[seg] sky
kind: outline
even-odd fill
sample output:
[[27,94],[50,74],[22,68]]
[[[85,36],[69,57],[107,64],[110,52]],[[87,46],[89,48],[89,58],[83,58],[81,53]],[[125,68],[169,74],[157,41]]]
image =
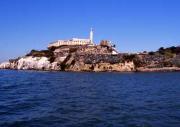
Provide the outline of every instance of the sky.
[[33,49],[39,50],[46,49],[48,44],[59,39],[70,39],[73,37],[88,38],[90,29],[92,26],[94,30],[94,40],[97,45],[103,39],[111,40],[115,44],[118,51],[123,52],[129,52],[152,51],[156,50],[160,47],[176,46],[180,45],[180,0],[0,0],[0,61],[5,61],[9,59],[24,55]]

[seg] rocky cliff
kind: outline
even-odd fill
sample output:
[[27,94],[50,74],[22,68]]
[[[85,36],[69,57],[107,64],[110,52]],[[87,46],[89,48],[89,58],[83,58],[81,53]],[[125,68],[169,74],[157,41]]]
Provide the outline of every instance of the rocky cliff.
[[0,64],[0,68],[3,69],[10,69],[25,70],[59,70],[59,65],[58,67],[56,62],[50,63],[50,62],[47,57],[39,57],[25,56],[27,57],[23,57],[19,59],[16,61],[12,60],[8,62],[3,62],[5,63]]
[[112,53],[114,49],[109,46],[99,45],[95,46],[63,46],[40,51],[33,50],[25,56],[10,60],[7,62],[0,64],[0,69],[7,69],[30,70],[40,70],[71,71],[92,71],[96,72],[109,71],[127,72],[134,71],[180,71],[180,57],[179,46],[172,50],[163,50],[164,52],[160,51],[147,53],[133,54],[114,54]]
[[62,46],[57,48],[39,51],[33,50],[30,53],[23,57],[13,60],[9,60],[9,62],[7,62],[0,64],[0,68],[3,69],[9,69],[28,70],[46,70],[67,71],[93,71],[97,72],[104,71],[135,71],[135,69],[133,61],[123,61],[122,59],[122,55],[114,55],[112,54],[113,48],[107,46],[103,46],[97,45],[99,46]]

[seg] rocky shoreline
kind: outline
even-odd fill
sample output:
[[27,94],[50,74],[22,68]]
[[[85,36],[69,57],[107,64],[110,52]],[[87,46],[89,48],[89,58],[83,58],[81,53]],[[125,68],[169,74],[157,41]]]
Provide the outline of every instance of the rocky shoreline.
[[93,46],[84,45],[86,46],[64,46],[56,47],[46,50],[39,51],[33,50],[28,54],[22,57],[16,59],[12,59],[6,62],[0,64],[0,69],[26,70],[30,70],[51,71],[65,71],[86,72],[157,72],[176,71],[180,71],[180,47],[173,47],[163,50],[164,52],[157,51],[155,52],[147,52],[136,54],[124,54],[126,53],[112,54],[115,49],[107,45],[99,45]]
[[180,71],[180,68],[178,67],[165,67],[161,68],[137,68],[137,71],[135,72],[175,72]]

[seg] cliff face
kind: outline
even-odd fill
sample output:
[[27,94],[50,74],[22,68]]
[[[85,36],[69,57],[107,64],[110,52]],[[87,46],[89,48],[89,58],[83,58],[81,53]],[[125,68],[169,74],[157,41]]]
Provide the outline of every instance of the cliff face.
[[49,59],[46,57],[35,57],[30,56],[23,58],[19,59],[17,65],[17,69],[22,70],[59,70],[59,67],[58,67],[56,62],[50,63]]
[[125,72],[136,71],[134,70],[134,66],[133,62],[129,62],[131,63],[118,63],[114,64],[106,63],[101,63],[90,65],[92,64],[77,63],[65,69],[67,71],[89,71],[100,72],[104,72],[108,71],[110,72],[114,71],[121,72]]
[[10,63],[11,62],[4,62],[0,64],[0,69],[10,69],[11,68],[10,65],[11,67]]
[[12,61],[6,62],[1,64],[0,67],[2,69],[11,69],[26,70],[60,70],[59,67],[56,62],[50,63],[50,62],[47,57],[39,57],[25,56],[27,57],[23,57],[19,59],[16,61]]
[[179,71],[180,69],[180,47],[170,47],[170,48],[163,49],[165,48],[161,48],[157,51],[155,52],[150,52],[146,54],[140,54],[136,56],[138,56],[137,63],[138,61],[138,66],[136,67],[138,71]]
[[[112,53],[114,49],[111,47],[97,45],[99,46],[63,46],[52,49],[39,51],[33,50],[30,53],[23,57],[12,60],[8,60],[10,61],[0,64],[0,69],[7,69],[30,70],[44,70],[67,71],[92,71],[96,72],[107,71],[116,71],[120,72],[139,71],[180,71],[180,54],[179,52],[170,54],[169,50],[163,54],[158,52],[142,54],[112,54]],[[164,54],[169,54],[167,55]]]
[[67,59],[60,65],[64,66],[63,65],[65,66],[64,70],[67,71],[93,71],[97,72],[106,71],[120,71],[118,72],[127,71],[135,71],[135,67],[133,61],[127,61],[123,62],[121,59],[122,56],[107,54],[98,54],[100,55],[94,54],[76,54],[74,53],[67,57]]
[[97,72],[104,71],[133,71],[135,70],[134,63],[131,61],[122,61],[122,56],[120,55],[112,55],[112,48],[105,46],[104,47],[100,46],[63,46],[58,48],[49,50],[38,51],[32,50],[30,53],[23,57],[19,58],[15,60],[10,60],[9,62],[3,63],[0,66],[1,69],[8,69],[29,70],[49,70],[74,71],[93,71]]

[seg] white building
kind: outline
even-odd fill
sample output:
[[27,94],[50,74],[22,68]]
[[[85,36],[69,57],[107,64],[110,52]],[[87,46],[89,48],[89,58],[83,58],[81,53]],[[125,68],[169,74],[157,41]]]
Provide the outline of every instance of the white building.
[[59,40],[49,44],[48,47],[49,48],[53,47],[57,47],[65,45],[94,45],[93,38],[93,31],[91,28],[89,39],[83,39],[77,38],[73,38],[69,40]]

